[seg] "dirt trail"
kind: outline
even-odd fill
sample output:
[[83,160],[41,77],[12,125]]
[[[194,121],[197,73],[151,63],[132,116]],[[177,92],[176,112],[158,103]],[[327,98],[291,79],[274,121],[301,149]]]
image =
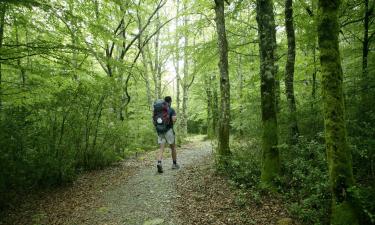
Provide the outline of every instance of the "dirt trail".
[[171,225],[181,224],[178,219],[175,204],[180,198],[176,190],[176,183],[177,175],[182,173],[187,168],[198,164],[213,152],[210,143],[202,141],[202,136],[177,149],[178,155],[178,162],[182,168],[178,170],[171,170],[172,162],[169,149],[165,151],[165,159],[163,163],[164,173],[159,175],[156,171],[155,152],[151,152],[134,159],[127,160],[116,166],[99,171],[94,171],[83,174],[71,185],[54,189],[37,191],[36,193],[25,196],[22,203],[18,204],[0,216],[0,225],[17,224],[33,225],[56,224],[73,225],[78,224],[83,225],[87,224],[114,225],[154,225],[158,224]]
[[160,174],[156,172],[155,164],[140,169],[125,182],[115,188],[103,194],[104,205],[98,210],[91,212],[90,221],[87,221],[91,224],[124,224],[141,225],[166,224],[171,225],[180,224],[173,208],[174,201],[178,201],[179,196],[176,191],[176,175],[184,170],[185,167],[190,166],[197,163],[211,153],[211,147],[208,142],[199,142],[185,146],[179,150],[178,161],[181,166],[180,170],[171,170],[171,159],[167,158],[163,163],[164,173]]

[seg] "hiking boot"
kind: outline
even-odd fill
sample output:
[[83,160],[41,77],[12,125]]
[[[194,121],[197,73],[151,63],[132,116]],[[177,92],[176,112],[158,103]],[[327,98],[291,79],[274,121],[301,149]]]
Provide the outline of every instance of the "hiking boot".
[[175,163],[177,164],[173,164],[172,167],[172,169],[179,169],[180,168],[179,164]]
[[157,164],[157,170],[159,173],[163,173],[162,165],[161,164]]

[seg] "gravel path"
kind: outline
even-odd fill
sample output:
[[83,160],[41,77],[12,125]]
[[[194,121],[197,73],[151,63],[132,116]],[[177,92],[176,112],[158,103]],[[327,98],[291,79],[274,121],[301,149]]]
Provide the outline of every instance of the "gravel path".
[[[198,163],[212,152],[210,142],[195,142],[184,146],[178,150],[178,162],[181,167],[179,170],[172,170],[170,157],[166,158],[163,163],[164,174],[157,174],[155,164],[141,168],[132,176],[121,184],[116,186],[116,188],[106,191],[101,198],[103,203],[101,207],[91,212],[88,217],[90,221],[85,221],[94,224],[114,224],[145,225],[153,225],[158,224],[173,225],[180,224],[173,207],[174,201],[178,201],[179,196],[176,191],[176,175],[184,170],[184,168]],[[170,155],[170,151],[166,152]]]

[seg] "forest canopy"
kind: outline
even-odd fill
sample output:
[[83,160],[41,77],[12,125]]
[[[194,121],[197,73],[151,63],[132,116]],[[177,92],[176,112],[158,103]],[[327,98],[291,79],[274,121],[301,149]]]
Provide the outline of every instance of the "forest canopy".
[[214,143],[218,171],[224,171],[236,185],[254,191],[265,190],[282,193],[292,215],[303,224],[343,224],[342,219],[354,224],[375,224],[375,218],[375,110],[375,61],[374,48],[375,32],[374,1],[364,0],[250,0],[172,0],[22,0],[1,0],[0,8],[0,208],[7,208],[16,194],[32,189],[56,186],[71,182],[83,171],[103,168],[137,153],[156,148],[156,132],[151,120],[153,102],[170,94],[178,119],[175,129],[178,144],[184,143],[189,134],[204,134]]

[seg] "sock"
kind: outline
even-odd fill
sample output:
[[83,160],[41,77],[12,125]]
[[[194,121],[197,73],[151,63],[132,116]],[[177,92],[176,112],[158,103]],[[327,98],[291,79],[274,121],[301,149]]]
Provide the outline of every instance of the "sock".
[[158,160],[158,164],[161,164],[163,162],[160,160]]
[[176,160],[173,160],[173,164],[177,164]]

